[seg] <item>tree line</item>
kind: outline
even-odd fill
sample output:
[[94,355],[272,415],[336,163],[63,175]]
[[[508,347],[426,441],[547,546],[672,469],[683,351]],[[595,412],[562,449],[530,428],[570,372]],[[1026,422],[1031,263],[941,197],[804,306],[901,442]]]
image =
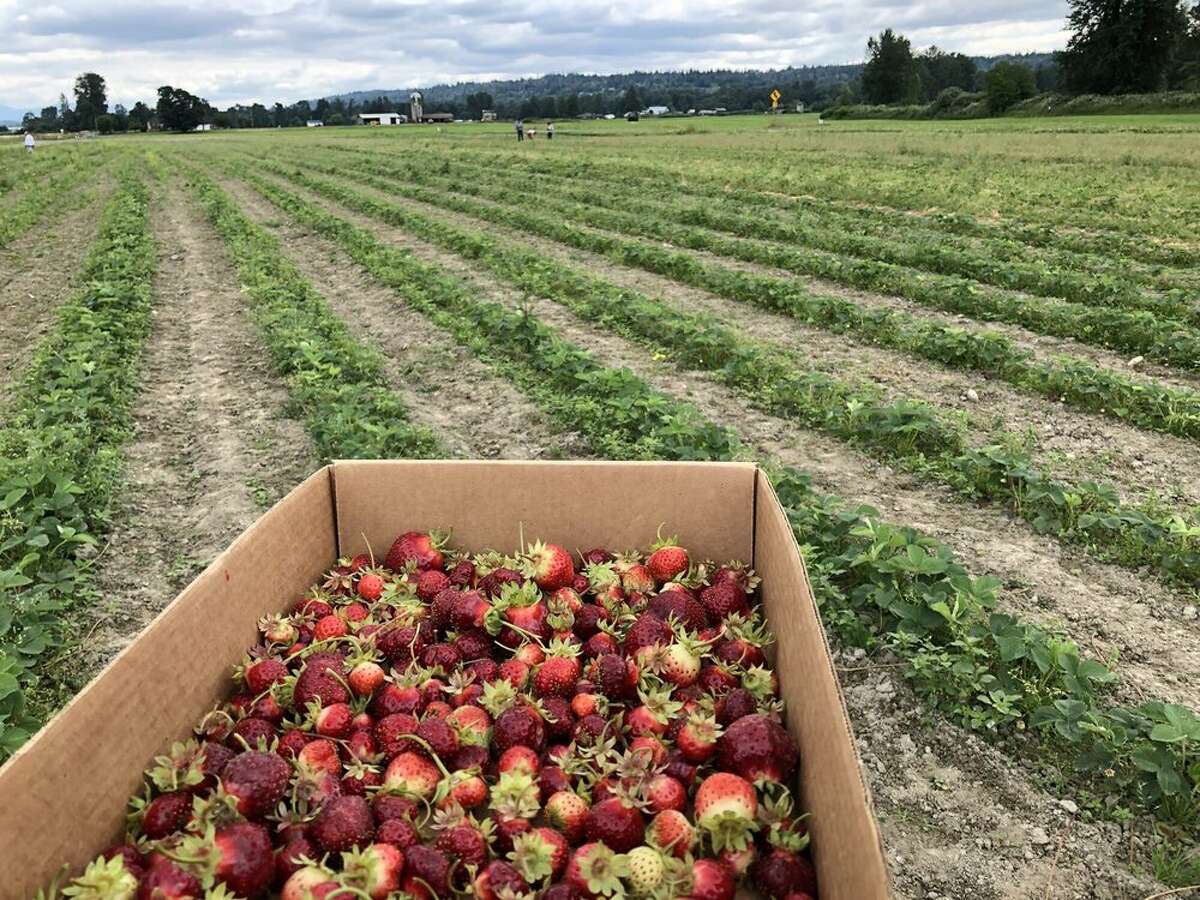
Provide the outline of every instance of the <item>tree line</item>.
[[[860,66],[813,66],[771,71],[690,71],[601,76],[557,75],[480,85],[438,86],[425,93],[426,111],[450,112],[457,118],[479,119],[487,109],[501,118],[568,118],[626,113],[657,104],[678,112],[706,108],[761,112],[769,107],[768,93],[779,88],[786,110],[800,103],[813,109],[859,104],[956,106],[976,102],[996,114],[1038,93],[1097,94],[1149,93],[1164,90],[1200,91],[1200,1],[1188,6],[1184,0],[1069,0],[1068,27],[1072,35],[1065,50],[1052,54],[1034,54],[982,61],[934,46],[915,54],[909,39],[889,28],[868,40],[866,62]],[[153,106],[140,101],[128,109],[119,104],[109,108],[105,78],[89,71],[74,80],[74,107],[64,93],[57,104],[26,115],[21,126],[34,131],[94,131],[102,133],[149,130],[193,131],[202,124],[220,128],[296,127],[314,119],[328,125],[357,124],[359,113],[403,111],[407,104],[407,90],[395,99],[375,94],[351,95],[285,104],[237,104],[222,110],[182,88],[161,86]]]

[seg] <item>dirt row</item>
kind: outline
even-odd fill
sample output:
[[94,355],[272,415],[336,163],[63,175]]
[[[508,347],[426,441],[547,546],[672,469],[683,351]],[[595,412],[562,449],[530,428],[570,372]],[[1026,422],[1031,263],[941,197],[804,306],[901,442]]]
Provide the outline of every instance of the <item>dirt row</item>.
[[47,221],[0,251],[0,394],[19,379],[32,350],[53,326],[57,309],[77,289],[83,264],[97,235],[106,199],[112,188],[111,181],[97,187],[95,199],[80,209],[70,212],[58,221]]
[[[1116,898],[1150,894],[1154,886],[1129,876],[1122,858],[1127,843],[1116,826],[1084,824],[1059,799],[1036,789],[1004,753],[943,722],[931,726],[886,662],[880,669],[851,652],[843,658],[849,705],[884,830],[885,841],[900,897],[1025,898],[1034,887],[1049,898]],[[890,517],[941,535],[960,551],[972,548],[965,561],[977,572],[998,571],[1010,585],[1004,603],[1015,612],[1063,622],[1096,650],[1115,650],[1121,645],[1155,646],[1142,660],[1122,665],[1128,690],[1186,697],[1192,687],[1175,673],[1196,670],[1197,659],[1184,647],[1174,623],[1157,621],[1131,590],[1117,598],[1090,578],[1122,576],[1099,567],[1075,574],[1040,541],[989,510],[963,510],[957,499],[913,486],[900,476],[855,456],[844,447],[771,418],[753,414],[737,399],[697,374],[677,372],[617,338],[595,332],[549,301],[524,297],[539,317],[594,353],[604,364],[630,368],[666,394],[691,401],[715,421],[734,425],[758,451],[812,471],[822,487],[881,506]],[[515,307],[522,298],[460,258],[437,250],[401,232],[299,190],[305,198],[375,233],[381,239],[451,271],[484,297]],[[348,265],[350,261],[325,239],[310,236],[286,246],[289,258],[319,260],[320,266]],[[1169,663],[1159,653],[1175,653]]]
[[149,213],[158,248],[153,327],[140,367],[141,391],[134,411],[135,433],[125,452],[124,484],[112,531],[98,558],[98,584],[102,599],[85,623],[80,678],[86,680],[136,635],[199,572],[266,509],[320,465],[302,424],[286,415],[287,389],[270,371],[267,354],[247,316],[236,276],[218,238],[174,182],[159,185]]
[[1185,506],[1200,505],[1200,480],[1192,476],[1200,469],[1200,443],[1115,422],[1104,416],[1079,412],[1047,398],[1024,393],[998,381],[804,326],[785,315],[769,312],[638,269],[618,264],[606,257],[421,203],[359,184],[356,189],[472,230],[481,229],[522,244],[551,259],[582,267],[621,287],[638,290],[679,309],[701,311],[765,345],[782,347],[799,355],[807,365],[843,380],[877,383],[890,399],[919,399],[943,409],[959,411],[966,417],[972,446],[995,443],[1003,432],[1020,436],[1032,444],[1035,460],[1059,476],[1074,481],[1092,480],[1112,484],[1127,502],[1155,498]]

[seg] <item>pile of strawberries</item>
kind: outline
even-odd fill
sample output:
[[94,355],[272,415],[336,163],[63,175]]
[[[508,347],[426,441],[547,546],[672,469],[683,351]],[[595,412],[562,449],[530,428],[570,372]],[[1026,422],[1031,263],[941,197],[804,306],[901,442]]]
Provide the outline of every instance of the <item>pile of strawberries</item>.
[[592,549],[576,559],[558,545],[538,543],[513,556],[448,552],[441,535],[411,531],[397,538],[381,566],[366,554],[340,563],[289,612],[260,622],[261,638],[234,673],[235,693],[196,726],[196,739],[177,744],[148,771],[145,792],[131,802],[127,841],[99,858],[60,892],[76,900],[183,900],[187,898],[259,898],[278,890],[284,900],[471,896],[489,900],[625,897],[732,900],[740,880],[763,897],[810,900],[817,894],[806,829],[790,795],[799,753],[779,720],[778,683],[762,652],[770,637],[753,598],[758,579],[743,565],[696,565],[674,540],[660,541],[646,557]]

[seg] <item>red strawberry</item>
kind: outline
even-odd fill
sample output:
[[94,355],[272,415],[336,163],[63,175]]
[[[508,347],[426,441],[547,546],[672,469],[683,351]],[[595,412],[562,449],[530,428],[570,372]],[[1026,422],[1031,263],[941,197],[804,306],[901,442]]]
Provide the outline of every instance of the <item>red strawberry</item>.
[[161,856],[153,856],[150,868],[140,882],[137,896],[139,900],[200,900],[204,895],[204,891],[199,880],[192,874],[177,864]]
[[344,889],[325,868],[309,865],[298,870],[292,874],[284,885],[279,900],[322,900],[335,892],[344,893]]
[[699,601],[681,591],[671,590],[660,593],[650,601],[647,607],[648,612],[668,622],[673,616],[685,628],[695,631],[709,627],[709,617],[706,609]]
[[745,591],[733,581],[723,580],[715,582],[701,591],[700,600],[714,623],[719,623],[732,614],[749,615],[750,605]]
[[581,674],[581,666],[575,655],[573,649],[561,644],[557,652],[552,648],[551,654],[535,671],[533,679],[533,690],[539,696],[552,696],[569,697],[573,695]]
[[573,791],[560,791],[551,795],[545,804],[544,813],[547,822],[554,828],[563,833],[569,842],[575,843],[583,837],[586,829],[589,804]]
[[385,567],[394,571],[402,571],[408,562],[415,563],[418,570],[433,569],[443,569],[444,558],[441,548],[446,540],[446,536],[437,533],[407,532],[397,537],[389,550],[384,562]]
[[316,641],[330,640],[345,636],[349,630],[345,619],[336,614],[330,614],[317,621],[313,629],[313,636]]
[[305,867],[301,859],[305,857],[312,859],[319,855],[313,844],[305,836],[296,836],[287,841],[276,853],[274,866],[275,872],[275,880],[279,883],[284,883],[296,872]]
[[597,803],[589,809],[586,822],[586,831],[589,840],[602,842],[612,849],[620,853],[628,852],[643,842],[645,826],[641,811],[621,797],[611,797]]
[[473,587],[476,579],[476,569],[474,564],[471,560],[463,559],[456,564],[450,574],[450,580],[451,584],[457,587]]
[[807,858],[787,850],[777,848],[773,848],[758,858],[753,864],[750,871],[752,880],[764,897],[784,897],[790,893],[805,893],[815,897],[817,893],[817,882],[815,869]]
[[531,708],[522,704],[518,704],[507,709],[499,715],[493,726],[492,735],[493,746],[498,753],[502,753],[511,747],[522,745],[539,752],[543,749],[545,741],[545,729],[540,715]]
[[745,849],[751,837],[751,832],[757,828],[756,820],[758,805],[754,786],[746,780],[730,772],[719,772],[707,777],[697,789],[694,805],[697,826],[709,834],[714,850],[720,851],[728,847],[737,850]]
[[236,724],[228,740],[229,746],[235,750],[252,749],[265,749],[271,745],[277,735],[277,730],[273,724],[265,719],[254,717],[250,717],[242,720]]
[[310,741],[296,754],[296,768],[303,776],[314,777],[321,773],[327,773],[333,775],[340,775],[342,766],[337,747],[329,740],[323,738]]
[[322,850],[329,852],[342,852],[356,846],[364,847],[374,839],[375,827],[370,808],[362,796],[349,795],[332,798],[323,805],[320,813],[308,831],[312,839]]
[[369,697],[383,685],[386,675],[384,669],[376,663],[371,661],[364,661],[355,665],[351,670],[347,678],[348,684],[355,695],[361,697]]
[[459,805],[466,811],[484,806],[488,799],[488,788],[486,782],[477,775],[470,775],[454,784],[449,793],[449,800]]
[[735,773],[752,782],[761,778],[776,782],[785,782],[793,773],[798,762],[798,752],[794,741],[778,722],[765,714],[754,714],[741,717],[731,724],[717,744],[721,768]]
[[689,900],[734,900],[736,886],[732,874],[724,864],[716,860],[704,858],[695,860],[692,865],[692,885],[688,894]]
[[347,737],[352,729],[352,721],[354,714],[349,705],[345,703],[335,703],[321,709],[317,715],[314,723],[316,732],[322,736],[340,739]]
[[380,575],[373,573],[366,573],[358,580],[357,591],[358,596],[369,602],[374,602],[380,599],[385,587],[385,581]]
[[386,789],[421,797],[432,797],[441,779],[441,773],[435,764],[423,755],[413,752],[404,752],[392,759],[385,772],[384,783]]
[[213,875],[217,881],[227,886],[233,894],[248,897],[257,896],[269,886],[274,875],[274,858],[270,834],[263,825],[245,822],[235,822],[216,830],[212,843],[212,854],[210,858]]
[[756,712],[758,707],[753,695],[743,688],[739,687],[731,690],[719,699],[715,708],[717,721],[722,725],[727,726],[740,719]]
[[272,810],[285,794],[291,775],[291,767],[277,754],[260,751],[246,751],[237,755],[226,764],[221,773],[220,780],[226,792],[236,798],[238,811],[247,818],[257,818]]
[[697,765],[706,762],[714,754],[721,731],[715,720],[710,716],[694,714],[688,718],[676,737],[676,746],[686,761]]
[[677,810],[682,811],[686,807],[688,796],[687,790],[681,782],[669,775],[662,774],[652,777],[643,789],[645,799],[648,804],[650,813],[657,813],[667,810]]
[[317,700],[321,706],[349,702],[349,694],[341,680],[344,676],[344,664],[341,656],[333,652],[314,653],[305,662],[304,667],[297,678],[293,694],[294,705],[301,708],[307,706],[310,701]]
[[529,885],[516,869],[509,863],[499,860],[493,860],[475,880],[474,885],[475,897],[481,900],[495,900],[526,894],[529,889]]
[[672,537],[655,544],[653,551],[646,561],[646,568],[657,583],[661,585],[671,581],[678,575],[687,571],[690,565],[690,560],[687,551],[676,543],[676,538]]
[[442,572],[436,569],[431,569],[420,572],[417,583],[417,595],[426,602],[430,602],[442,592],[452,587],[448,577]]
[[384,842],[377,842],[361,850],[342,853],[342,879],[347,885],[365,893],[373,900],[384,900],[400,889],[402,872],[404,867],[405,857],[399,848]]
[[469,865],[477,868],[483,866],[488,860],[488,844],[479,829],[465,822],[443,830],[436,840],[436,848],[446,855],[450,860],[458,860],[464,865]]
[[152,840],[160,840],[182,829],[191,818],[192,808],[192,795],[185,791],[174,791],[157,796],[145,807],[141,821],[141,830],[144,836]]
[[419,724],[415,734],[424,741],[431,752],[441,759],[448,760],[459,749],[459,740],[457,732],[446,720],[435,718],[425,718]]
[[492,607],[481,591],[475,590],[470,590],[460,593],[456,592],[455,603],[451,612],[451,618],[456,628],[463,629],[476,629],[483,628]]
[[673,634],[668,624],[657,616],[650,613],[642,613],[626,633],[623,645],[626,656],[637,657],[651,647],[655,645],[665,645],[671,642]]
[[575,576],[573,562],[570,554],[559,545],[537,542],[529,549],[528,558],[533,579],[542,590],[549,592],[572,585]]
[[539,756],[535,751],[525,745],[515,745],[502,753],[497,764],[497,772],[502,773],[513,771],[523,771],[531,776],[539,771]]
[[375,838],[378,843],[388,843],[402,850],[406,850],[411,847],[420,843],[420,835],[413,823],[407,819],[393,818],[380,823],[377,828]]
[[613,701],[619,702],[633,698],[637,681],[636,676],[633,676],[625,659],[615,654],[605,654],[595,658],[589,667],[590,676],[604,696]]
[[694,830],[689,820],[682,812],[675,810],[664,810],[656,815],[647,829],[646,836],[654,845],[669,851],[677,857],[682,858],[689,854],[694,842]]
[[451,896],[449,883],[450,863],[445,854],[435,848],[417,844],[408,849],[405,854],[405,871],[401,886],[402,890],[419,900],[434,900],[438,898]]
[[254,662],[244,669],[244,678],[247,689],[251,695],[258,695],[266,691],[274,684],[283,680],[288,674],[287,667],[280,660],[268,658]]
[[525,579],[520,573],[508,568],[501,567],[493,570],[479,581],[479,587],[488,596],[494,598],[499,597],[505,585],[514,585],[518,587],[524,583]]
[[379,749],[389,760],[403,752],[416,749],[417,745],[411,738],[416,732],[419,723],[415,717],[407,713],[394,713],[379,720],[374,726],[373,735]]

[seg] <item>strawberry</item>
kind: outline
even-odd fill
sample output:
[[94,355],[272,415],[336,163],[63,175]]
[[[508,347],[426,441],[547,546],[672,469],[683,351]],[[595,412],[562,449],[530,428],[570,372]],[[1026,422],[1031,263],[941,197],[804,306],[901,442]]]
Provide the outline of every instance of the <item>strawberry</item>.
[[377,843],[386,843],[394,846],[401,850],[405,850],[421,842],[420,834],[413,823],[407,819],[393,818],[380,822],[376,830],[375,839]]
[[453,710],[446,720],[453,727],[459,732],[460,744],[481,745],[488,743],[490,728],[492,723],[487,711],[478,706],[470,705],[464,705]]
[[308,742],[296,755],[296,767],[300,774],[310,777],[322,772],[334,775],[340,775],[342,766],[337,747],[331,741],[322,738]]
[[589,673],[592,680],[598,687],[600,692],[610,700],[618,702],[630,699],[633,695],[638,680],[626,660],[616,654],[605,654],[595,658],[589,667]]
[[233,757],[225,766],[221,773],[220,780],[225,791],[235,798],[238,811],[248,818],[257,818],[272,810],[285,794],[291,775],[291,767],[279,756],[273,753],[250,750]]
[[289,674],[286,665],[279,660],[271,658],[265,658],[252,663],[245,668],[243,675],[246,687],[250,694],[257,696],[268,690],[273,684],[283,681]]
[[808,859],[788,850],[773,848],[757,859],[753,864],[750,871],[752,880],[764,897],[783,897],[790,893],[805,893],[816,897],[817,891],[816,871]]
[[715,581],[715,582],[701,591],[700,600],[714,623],[719,623],[735,613],[746,617],[750,612],[750,605],[745,591],[735,582],[729,580]]
[[[80,876],[72,880],[69,888],[64,891],[64,895],[75,900],[133,900],[138,890],[138,879],[146,874],[144,868],[140,866],[133,868],[127,866],[124,858],[120,855],[112,857],[101,857],[91,862]],[[39,893],[38,898],[45,897],[45,893]],[[53,897],[59,896],[55,890]]]
[[535,693],[539,696],[552,696],[569,697],[574,694],[576,685],[581,675],[581,666],[577,658],[578,649],[555,639],[551,644],[547,658],[535,671],[532,684]]
[[345,636],[349,630],[345,619],[337,614],[331,614],[323,617],[316,622],[313,629],[313,636],[316,641],[331,640]]
[[383,685],[386,675],[384,669],[378,664],[372,661],[363,661],[356,664],[350,671],[346,679],[352,692],[358,697],[370,697]]
[[318,847],[327,852],[341,852],[354,847],[364,847],[372,841],[375,831],[374,821],[368,803],[363,797],[351,795],[332,798],[323,805],[320,813],[309,829],[309,834]]
[[352,730],[353,711],[347,703],[335,703],[321,709],[316,715],[314,724],[316,732],[323,736],[338,739],[346,738]]
[[342,682],[345,673],[342,657],[333,652],[322,652],[308,657],[296,681],[293,694],[293,704],[299,708],[306,707],[310,701],[317,700],[321,706],[349,702],[349,693]]
[[688,895],[689,900],[734,900],[736,886],[732,874],[724,864],[716,860],[704,858],[695,860],[692,864],[691,885]]
[[648,612],[665,621],[669,621],[673,617],[684,627],[691,630],[699,630],[709,626],[708,612],[701,603],[689,595],[677,590],[669,590],[659,594],[650,601],[647,607]]
[[206,880],[212,879],[224,885],[234,894],[247,897],[260,895],[270,884],[276,871],[270,834],[264,826],[247,822],[235,822],[208,832],[205,836],[192,836],[180,845],[180,855],[203,859]]
[[403,752],[416,749],[417,745],[412,738],[419,724],[415,717],[407,713],[396,713],[382,717],[374,726],[373,736],[381,753],[390,760]]
[[576,843],[585,833],[589,808],[588,803],[572,790],[554,792],[546,802],[544,812],[545,817],[550,826],[558,830],[572,843]]
[[508,863],[500,860],[493,860],[474,880],[474,896],[480,900],[500,900],[525,894],[529,889],[529,885],[515,867]]
[[444,573],[436,569],[430,569],[421,572],[418,577],[416,591],[419,598],[426,602],[430,602],[442,592],[452,587],[450,580]]
[[[451,802],[456,803],[465,810],[469,810],[481,807],[486,804],[488,797],[488,788],[486,783],[479,775],[468,775],[454,783],[450,790],[448,798]],[[454,773],[458,775],[463,773]]]
[[653,545],[652,551],[645,564],[646,568],[649,573],[659,585],[669,582],[677,576],[687,571],[690,565],[690,559],[686,550],[677,544],[677,537],[672,537],[664,540],[660,540]]
[[415,563],[417,570],[442,569],[444,565],[444,556],[441,550],[449,536],[434,532],[426,533],[413,531],[404,533],[397,537],[389,550],[384,562],[385,567],[397,572],[402,571],[408,563]]
[[654,846],[667,850],[677,857],[682,858],[690,853],[694,842],[694,831],[692,825],[683,812],[675,810],[664,810],[656,815],[647,828],[646,837]]
[[[335,892],[344,892],[342,887],[327,869],[316,865],[306,865],[293,873],[286,881],[281,891],[280,900],[322,900]],[[147,894],[147,899],[153,896]]]
[[686,761],[698,765],[705,762],[712,757],[716,750],[721,731],[714,718],[699,714],[692,714],[688,718],[676,737],[676,746]]
[[446,760],[453,756],[459,747],[459,740],[457,732],[444,718],[429,718],[427,710],[427,716],[418,725],[416,732],[417,737],[424,741],[430,752],[440,759]]
[[356,590],[359,597],[368,602],[372,603],[379,600],[383,593],[385,586],[385,581],[380,575],[373,573],[368,573],[361,576],[358,582]]
[[488,843],[478,828],[464,820],[459,824],[447,828],[440,833],[435,843],[436,848],[446,855],[451,861],[459,861],[464,865],[471,866],[477,869],[485,864],[488,858]]
[[549,827],[539,827],[524,835],[517,836],[513,841],[513,850],[509,855],[509,859],[526,880],[532,884],[561,876],[565,870],[569,860],[570,846],[563,834]]
[[634,894],[638,896],[652,896],[661,886],[666,875],[666,866],[661,852],[645,845],[637,846],[627,854],[627,862],[629,870],[627,881]]
[[729,726],[717,744],[721,768],[737,774],[750,781],[761,779],[782,783],[792,775],[798,762],[798,752],[794,741],[776,720],[765,714],[753,714],[739,718]]
[[523,690],[528,682],[530,673],[530,666],[522,660],[516,659],[508,659],[499,665],[498,677],[509,682],[515,690]]
[[160,840],[184,828],[191,818],[192,808],[192,795],[185,791],[174,791],[160,795],[148,803],[142,812],[141,821],[141,833],[150,840]]
[[626,633],[623,644],[623,648],[626,655],[635,658],[641,655],[654,645],[665,645],[671,642],[673,634],[667,623],[655,615],[648,613],[642,613]]
[[743,688],[739,687],[731,690],[719,699],[715,707],[717,721],[724,726],[729,726],[734,722],[757,711],[758,705],[753,695]]
[[758,826],[756,819],[758,807],[756,793],[752,784],[739,776],[728,772],[719,772],[709,776],[702,782],[697,790],[694,803],[696,823],[711,839],[714,850],[719,852],[727,847],[737,850],[745,849],[752,833]]
[[405,870],[400,889],[418,900],[433,900],[437,898],[451,896],[449,883],[450,863],[445,854],[435,848],[418,844],[409,848],[405,854]]
[[265,719],[254,716],[240,720],[235,726],[228,740],[228,745],[235,750],[254,749],[265,749],[272,745],[277,735],[277,730],[273,724]]
[[516,745],[508,749],[501,755],[497,764],[497,772],[502,773],[513,771],[522,771],[532,776],[539,771],[539,756],[535,751],[525,745]]
[[630,875],[626,857],[615,853],[602,843],[592,842],[583,845],[576,849],[568,865],[566,876],[567,881],[585,897],[608,896],[624,896],[624,886],[621,879]]
[[198,877],[179,865],[161,856],[155,856],[148,871],[141,880],[138,889],[138,900],[200,900],[205,894]]
[[590,841],[600,841],[619,853],[624,853],[643,842],[645,826],[641,811],[625,799],[620,797],[611,797],[597,803],[589,809],[586,821],[586,833]]
[[661,774],[651,778],[643,788],[643,794],[648,806],[648,812],[657,813],[667,810],[677,810],[682,811],[686,806],[688,797],[687,790],[681,782],[669,775]]
[[386,789],[427,798],[433,796],[441,779],[441,773],[435,764],[422,754],[409,751],[401,753],[391,760],[384,774],[384,785]]
[[376,842],[363,849],[343,852],[341,856],[342,870],[342,881],[348,886],[366,894],[373,900],[386,900],[392,893],[400,891],[401,877],[405,861],[404,855],[399,848],[387,843]]
[[563,587],[571,586],[575,575],[573,562],[570,554],[558,545],[538,542],[529,548],[527,559],[530,575],[538,586],[544,591],[551,592]]
[[492,731],[492,739],[495,750],[501,754],[511,747],[522,745],[539,752],[543,749],[545,741],[545,730],[541,717],[535,710],[523,704],[518,704],[505,710],[496,718]]
[[476,580],[476,568],[474,563],[468,559],[463,559],[456,563],[451,571],[449,576],[451,584],[457,587],[469,588],[474,587]]
[[483,628],[492,609],[492,604],[488,602],[483,593],[477,590],[469,590],[461,593],[455,593],[454,605],[451,611],[451,619],[455,627],[460,629]]

